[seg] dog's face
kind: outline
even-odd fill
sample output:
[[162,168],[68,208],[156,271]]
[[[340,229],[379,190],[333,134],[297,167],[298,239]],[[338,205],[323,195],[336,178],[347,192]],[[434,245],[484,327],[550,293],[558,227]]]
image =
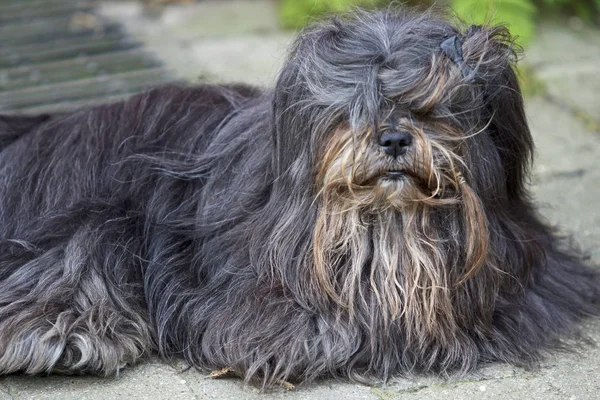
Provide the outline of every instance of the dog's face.
[[365,127],[357,133],[348,127],[342,127],[332,135],[325,149],[317,176],[317,183],[323,185],[323,190],[354,207],[360,207],[375,211],[380,211],[389,207],[399,209],[423,202],[430,204],[450,204],[456,201],[459,187],[464,181],[461,170],[466,167],[464,153],[466,149],[461,144],[464,138],[462,131],[451,123],[444,123],[441,116],[434,116],[433,112],[420,112],[403,108],[388,111],[381,120],[376,122],[373,127]]
[[[479,195],[482,201],[495,201],[518,195],[522,188],[532,146],[524,115],[518,86],[512,67],[514,55],[506,29],[473,27],[463,35],[447,23],[426,17],[417,18],[393,14],[365,14],[350,21],[338,20],[309,29],[301,36],[279,81],[276,108],[279,129],[275,136],[280,148],[279,166],[294,169],[293,164],[309,160],[317,192],[353,207],[360,207],[366,210],[401,209],[421,203],[442,206],[459,202],[465,187]],[[441,45],[456,37],[454,54]]]

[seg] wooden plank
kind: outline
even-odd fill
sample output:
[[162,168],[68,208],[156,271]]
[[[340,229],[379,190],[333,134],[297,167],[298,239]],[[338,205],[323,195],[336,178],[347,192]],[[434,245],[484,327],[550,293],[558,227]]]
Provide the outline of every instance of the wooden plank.
[[98,77],[50,85],[31,87],[13,91],[0,92],[0,111],[4,112],[9,111],[34,107],[50,103],[82,100],[106,96],[122,95],[135,92],[151,86],[172,80],[172,73],[162,68],[144,70]]
[[35,7],[37,8],[50,7],[67,4],[73,4],[86,2],[89,3],[89,0],[0,0],[0,12],[8,10],[12,10],[25,7]]
[[141,50],[126,50],[91,56],[87,56],[35,65],[28,65],[5,69],[0,69],[0,92],[18,89],[34,85],[45,85],[106,75],[111,75],[129,71],[139,70],[158,66],[159,62],[151,55]]
[[70,2],[63,4],[39,7],[31,7],[27,6],[18,8],[4,9],[0,6],[0,23],[4,25],[8,23],[25,20],[29,20],[43,18],[49,18],[62,16],[76,12],[90,12],[93,8],[93,4],[88,1],[79,1],[75,2]]
[[92,12],[81,9],[72,9],[57,15],[42,17],[35,16],[25,19],[16,19],[2,22],[0,25],[0,37],[5,38],[13,36],[21,36],[35,32],[59,32],[64,31],[79,32],[87,30],[94,30],[98,31],[102,30],[104,26],[108,24],[107,20],[99,16]]
[[60,30],[69,29],[74,14],[68,14],[66,15],[53,16],[48,18],[34,18],[27,20],[20,20],[4,22],[0,25],[0,37],[4,39],[11,36],[22,36],[23,34],[27,34],[33,31],[50,32]]
[[23,44],[19,46],[14,46],[0,47],[0,68],[8,68],[24,64],[36,64],[79,57],[85,57],[120,50],[135,49],[141,45],[118,33],[112,33],[96,39],[86,37],[61,38],[52,40],[44,43]]
[[105,25],[89,27],[82,26],[81,29],[73,29],[69,27],[58,27],[52,30],[31,28],[31,30],[19,31],[15,32],[11,31],[0,36],[0,47],[16,46],[33,42],[42,43],[47,43],[58,39],[81,38],[85,38],[89,40],[96,38],[102,38],[104,35],[114,33],[124,33],[118,23],[108,23]]

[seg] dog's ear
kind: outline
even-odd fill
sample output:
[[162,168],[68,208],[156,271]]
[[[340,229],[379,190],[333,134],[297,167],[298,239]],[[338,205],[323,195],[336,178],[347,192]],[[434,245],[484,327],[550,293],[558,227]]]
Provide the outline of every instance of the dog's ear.
[[297,153],[308,143],[302,143],[302,138],[306,138],[307,132],[301,132],[308,128],[300,123],[307,120],[302,115],[302,100],[307,98],[308,92],[302,80],[297,59],[297,48],[291,53],[278,78],[275,89],[273,104],[273,140],[274,144],[273,163],[274,171],[278,177],[288,171],[296,158]]
[[323,141],[336,121],[335,115],[328,106],[339,100],[333,87],[338,84],[337,63],[335,56],[336,40],[342,25],[338,19],[334,18],[304,29],[292,48],[276,83],[273,105],[274,170],[278,177],[290,172],[309,174],[313,169],[314,153],[323,146]]
[[505,171],[507,193],[510,199],[521,198],[529,168],[532,160],[534,147],[532,137],[527,122],[522,95],[517,76],[514,69],[517,57],[517,50],[507,29],[503,27],[486,28],[481,26],[473,26],[466,32],[463,50],[465,62],[474,67],[476,81],[480,84],[482,92],[482,99],[485,104],[485,122],[490,124],[487,130],[499,153]]

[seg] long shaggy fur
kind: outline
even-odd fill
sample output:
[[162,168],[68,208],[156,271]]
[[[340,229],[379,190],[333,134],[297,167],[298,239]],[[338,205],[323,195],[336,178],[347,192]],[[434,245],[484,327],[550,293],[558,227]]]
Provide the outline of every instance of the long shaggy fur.
[[[277,380],[309,381],[319,376],[342,376],[365,382],[418,371],[468,371],[489,360],[530,366],[548,350],[577,335],[577,322],[599,312],[600,284],[597,273],[582,264],[539,219],[525,188],[533,147],[513,66],[515,55],[505,28],[471,27],[461,38],[465,69],[440,51],[441,41],[460,32],[449,24],[429,16],[392,10],[368,13],[360,12],[322,22],[300,33],[273,91],[239,86],[162,87],[136,96],[127,101],[62,115],[0,118],[0,374],[50,372],[112,374],[154,350],[164,357],[183,356],[192,365],[208,369],[226,368],[267,385]],[[383,152],[377,138],[387,131],[409,132],[413,142],[405,155],[393,158]],[[388,171],[404,171],[403,179],[388,179]]]

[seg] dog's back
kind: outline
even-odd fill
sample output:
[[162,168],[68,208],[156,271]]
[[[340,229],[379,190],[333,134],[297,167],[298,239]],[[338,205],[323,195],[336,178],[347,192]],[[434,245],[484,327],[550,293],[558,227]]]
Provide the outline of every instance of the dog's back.
[[[32,219],[44,214],[78,202],[128,196],[134,179],[143,179],[149,171],[140,166],[155,167],[149,158],[156,157],[165,162],[201,156],[223,124],[247,101],[258,95],[258,91],[246,86],[221,86],[206,85],[195,87],[166,86],[137,95],[127,101],[99,106],[60,115],[18,116],[0,116],[0,149],[12,148],[0,159],[0,170],[10,169],[10,173],[2,173],[3,186],[0,190],[0,210],[13,210]],[[0,212],[1,229],[4,237],[14,234],[9,228],[14,220],[14,215]],[[30,201],[22,201],[23,196],[28,196]],[[142,163],[142,157],[149,157]]]
[[[144,275],[149,259],[159,260],[163,244],[164,233],[182,221],[193,221],[195,210],[188,192],[203,186],[201,181],[176,177],[175,165],[183,165],[183,170],[202,159],[210,146],[218,142],[221,129],[248,102],[260,95],[260,91],[244,86],[204,86],[192,87],[167,86],[137,95],[127,101],[54,116],[0,116],[0,251],[0,374],[22,371],[29,373],[77,370],[105,374],[115,372],[126,363],[132,362],[150,349],[154,341],[145,310]],[[119,333],[97,338],[95,333],[106,330]],[[176,255],[185,249],[172,249]]]
[[44,124],[49,121],[52,117],[46,113],[41,115],[30,116],[22,115],[0,115],[0,151],[1,151],[20,137],[37,129]]

